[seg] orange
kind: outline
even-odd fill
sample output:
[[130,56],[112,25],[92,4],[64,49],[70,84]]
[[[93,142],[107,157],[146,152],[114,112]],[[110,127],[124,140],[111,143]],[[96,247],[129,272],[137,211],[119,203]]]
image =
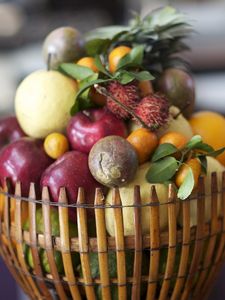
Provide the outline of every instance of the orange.
[[109,53],[108,62],[109,60],[109,71],[112,73],[114,73],[116,70],[119,62],[121,58],[125,56],[127,54],[132,50],[130,47],[124,46],[119,46],[115,48]]
[[169,132],[165,134],[159,139],[159,144],[169,143],[173,145],[179,149],[180,151],[183,148],[188,141],[187,137],[182,134],[178,132]]
[[84,57],[79,60],[77,62],[78,65],[90,68],[93,72],[97,73],[98,72],[98,68],[96,67],[94,58],[92,57]]
[[45,151],[51,158],[56,159],[63,155],[64,153],[68,151],[69,147],[69,145],[67,137],[60,133],[50,133],[45,139],[44,143],[44,147]]
[[[225,118],[221,115],[218,113],[207,111],[203,111],[193,114],[190,120],[190,124],[192,128],[194,134],[200,134],[204,142],[210,145],[216,150],[220,148],[225,147]],[[218,156],[217,158],[225,167],[225,152],[224,152]]]
[[142,80],[144,81],[139,81],[138,86],[140,93],[141,97],[144,97],[149,95],[150,94],[154,93],[153,89],[153,85],[152,85],[151,81],[147,80]]
[[133,146],[137,153],[139,162],[141,164],[149,160],[150,157],[153,152],[154,151],[158,144],[158,139],[156,134],[144,128],[139,128],[131,133],[127,138],[127,141]]
[[178,188],[179,187],[180,187],[182,183],[183,183],[189,169],[190,168],[191,168],[193,173],[194,179],[194,189],[198,184],[198,180],[201,173],[201,165],[198,159],[196,158],[192,158],[181,166],[177,173],[175,178],[175,182]]
[[89,95],[92,102],[98,105],[98,106],[102,106],[106,105],[106,96],[103,95],[96,91],[96,89],[92,86],[90,89]]

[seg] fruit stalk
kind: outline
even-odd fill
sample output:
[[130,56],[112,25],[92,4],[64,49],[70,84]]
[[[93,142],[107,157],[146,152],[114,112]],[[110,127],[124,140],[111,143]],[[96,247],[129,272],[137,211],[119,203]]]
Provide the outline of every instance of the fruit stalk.
[[110,93],[108,92],[106,88],[102,87],[97,84],[94,85],[95,88],[98,92],[99,93],[107,97],[110,97],[115,103],[121,107],[127,112],[142,125],[143,127],[148,129],[151,130],[151,126],[150,128],[146,123],[142,121],[142,119],[137,116],[133,111],[118,100]]

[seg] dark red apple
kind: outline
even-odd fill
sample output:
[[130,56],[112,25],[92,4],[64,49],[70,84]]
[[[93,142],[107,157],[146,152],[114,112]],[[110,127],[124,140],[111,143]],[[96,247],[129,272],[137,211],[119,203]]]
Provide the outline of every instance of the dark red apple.
[[75,116],[70,119],[67,129],[67,135],[69,139],[71,145],[74,150],[77,150],[85,153],[89,153],[93,145],[99,140],[104,137],[111,135],[117,135],[123,137],[127,137],[127,129],[125,124],[123,120],[118,119],[115,115],[108,111],[104,107],[99,109],[92,109],[77,113]]
[[8,116],[0,119],[0,150],[6,145],[19,139],[25,136],[25,134],[20,127],[18,122],[15,116]]
[[[53,201],[58,202],[59,192],[61,187],[65,187],[67,192],[68,200],[69,203],[76,203],[77,199],[78,191],[79,186],[85,188],[86,203],[94,204],[94,199],[95,189],[98,187],[102,187],[102,185],[95,180],[91,174],[89,170],[88,163],[88,155],[84,153],[76,151],[69,151],[62,156],[50,166],[46,169],[42,176],[41,181],[41,186],[48,186],[50,191],[51,195]],[[76,211],[73,207],[70,210],[70,215],[72,218],[76,218]],[[93,215],[93,208],[88,210],[91,215]]]
[[17,181],[21,181],[22,190],[22,194],[24,197],[28,196],[30,183],[32,182],[36,184],[38,193],[38,186],[39,188],[41,176],[45,169],[52,163],[52,159],[49,158],[45,153],[43,147],[43,142],[40,140],[36,140],[29,138],[24,137],[8,145],[3,148],[0,154],[0,182],[2,186],[5,178],[9,178],[13,187]]

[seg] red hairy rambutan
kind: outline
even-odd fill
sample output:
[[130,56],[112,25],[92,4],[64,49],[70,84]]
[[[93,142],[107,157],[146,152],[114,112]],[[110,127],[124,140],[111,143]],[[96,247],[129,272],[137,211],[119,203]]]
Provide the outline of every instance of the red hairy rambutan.
[[[131,83],[124,85],[116,81],[114,81],[109,83],[107,87],[107,91],[122,104],[128,108],[133,111],[136,107],[140,99],[139,97],[138,90],[138,86],[133,83]],[[118,117],[124,119],[131,117],[128,111],[127,111],[113,100],[111,97],[107,97],[107,108],[114,114]]]
[[134,111],[135,115],[141,119],[143,123],[144,123],[153,130],[157,129],[166,123],[167,123],[169,115],[169,103],[167,99],[162,95],[158,94],[154,94],[147,96],[142,99],[137,106]]

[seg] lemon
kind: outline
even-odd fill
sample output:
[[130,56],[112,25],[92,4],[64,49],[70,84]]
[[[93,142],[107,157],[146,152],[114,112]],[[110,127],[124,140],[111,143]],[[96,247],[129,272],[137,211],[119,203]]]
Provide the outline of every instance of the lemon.
[[22,81],[17,90],[15,98],[15,109],[17,118],[21,127],[27,135],[36,138],[44,138],[49,134],[53,132],[64,132],[65,129],[70,118],[70,109],[74,103],[77,91],[77,82],[56,71],[50,71],[40,70],[32,73]]

